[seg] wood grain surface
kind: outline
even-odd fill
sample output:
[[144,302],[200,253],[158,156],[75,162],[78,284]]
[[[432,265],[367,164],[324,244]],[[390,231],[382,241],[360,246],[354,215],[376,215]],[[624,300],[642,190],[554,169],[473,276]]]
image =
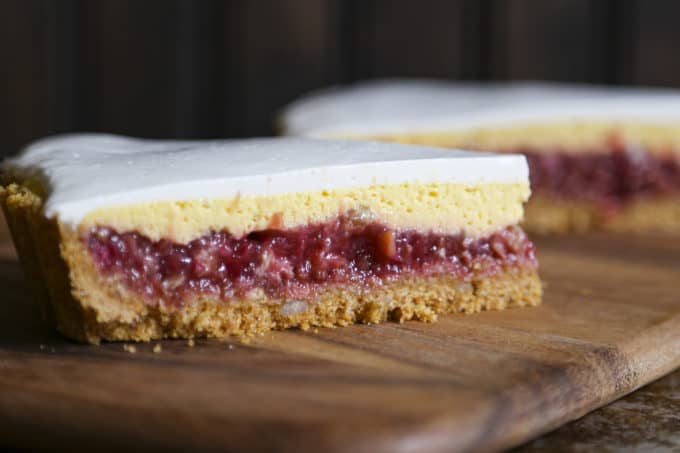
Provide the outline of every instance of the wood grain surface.
[[126,447],[294,451],[411,451],[494,450],[516,445],[580,416],[663,375],[680,365],[680,241],[671,238],[587,236],[537,240],[542,275],[547,285],[544,305],[537,308],[444,317],[436,324],[410,323],[271,333],[243,345],[238,341],[197,340],[192,348],[185,340],[156,343],[137,345],[134,354],[120,344],[84,346],[62,339],[41,322],[14,259],[0,260],[0,437],[7,446],[30,448],[81,447],[113,450]]

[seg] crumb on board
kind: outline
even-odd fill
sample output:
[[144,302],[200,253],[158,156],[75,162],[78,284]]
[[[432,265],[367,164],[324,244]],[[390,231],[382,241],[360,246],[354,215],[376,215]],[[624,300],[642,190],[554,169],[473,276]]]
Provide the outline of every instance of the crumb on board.
[[153,353],[157,354],[162,352],[162,345],[160,343],[156,343],[158,344],[155,344],[152,351],[153,351]]
[[195,346],[195,342],[193,338],[189,338],[187,342],[187,346],[191,348],[193,348]]
[[234,349],[234,345],[230,344],[229,343],[228,348],[229,350],[233,350]]
[[123,344],[123,350],[131,354],[135,354],[137,351],[136,346],[128,344]]

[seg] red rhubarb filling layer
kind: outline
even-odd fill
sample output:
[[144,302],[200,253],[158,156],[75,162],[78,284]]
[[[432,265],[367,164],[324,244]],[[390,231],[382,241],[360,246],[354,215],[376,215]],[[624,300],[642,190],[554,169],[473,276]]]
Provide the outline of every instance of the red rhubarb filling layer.
[[513,266],[537,267],[534,246],[519,227],[508,227],[482,239],[470,239],[461,234],[441,234],[408,230],[396,231],[377,223],[357,223],[352,217],[342,215],[331,221],[287,230],[269,230],[254,232],[238,239],[226,232],[213,232],[186,244],[179,244],[166,240],[154,241],[136,232],[119,233],[108,227],[97,227],[85,238],[87,247],[100,273],[112,278],[129,289],[145,296],[147,300],[177,305],[199,294],[218,295],[224,300],[244,296],[254,290],[260,290],[271,297],[307,297],[329,285],[376,285],[405,276],[453,275],[467,281],[474,275],[493,275]]
[[526,155],[530,169],[532,193],[568,200],[581,200],[595,203],[604,211],[614,214],[629,202],[635,199],[680,194],[680,160],[675,153],[652,154],[639,149],[628,149],[623,145],[613,145],[607,150],[596,152],[585,151],[568,153],[560,150],[551,152],[521,149],[515,151]]

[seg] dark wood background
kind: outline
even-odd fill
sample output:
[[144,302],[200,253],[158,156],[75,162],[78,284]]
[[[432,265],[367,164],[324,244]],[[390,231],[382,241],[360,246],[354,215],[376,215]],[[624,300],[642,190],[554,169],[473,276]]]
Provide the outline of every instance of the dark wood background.
[[12,153],[28,141],[50,134],[76,130],[103,131],[149,137],[237,137],[272,133],[272,115],[281,106],[310,89],[367,78],[394,76],[432,76],[455,79],[507,79],[530,78],[620,84],[680,86],[680,0],[224,0],[0,0],[0,155]]

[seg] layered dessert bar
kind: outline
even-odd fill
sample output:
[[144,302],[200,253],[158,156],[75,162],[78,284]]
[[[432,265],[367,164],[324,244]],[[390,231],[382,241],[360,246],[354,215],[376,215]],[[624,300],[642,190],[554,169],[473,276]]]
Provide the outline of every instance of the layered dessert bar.
[[594,86],[520,82],[510,83],[464,83],[416,80],[390,80],[363,83],[345,88],[336,88],[309,95],[286,108],[280,118],[283,132],[290,135],[381,140],[441,147],[525,154],[529,163],[533,196],[527,205],[525,226],[528,230],[542,232],[559,232],[601,229],[636,231],[661,230],[680,232],[680,92],[670,90],[599,87]]
[[249,335],[277,328],[345,325],[356,322],[377,323],[387,320],[435,320],[439,314],[536,305],[542,299],[533,244],[518,226],[529,191],[527,160],[519,155],[497,155],[358,141],[333,141],[291,138],[193,142],[155,141],[104,135],[72,135],[41,140],[5,163],[0,197],[29,280],[38,290],[59,330],[71,338],[88,342],[104,340],[148,340],[166,337]]

